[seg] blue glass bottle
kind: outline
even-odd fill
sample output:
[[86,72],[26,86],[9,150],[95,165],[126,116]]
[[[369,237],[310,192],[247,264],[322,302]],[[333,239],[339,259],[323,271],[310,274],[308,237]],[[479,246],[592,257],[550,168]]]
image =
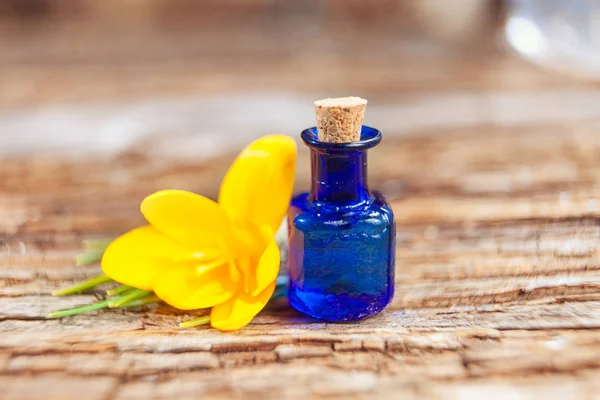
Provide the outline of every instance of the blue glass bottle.
[[382,194],[369,191],[367,184],[367,150],[378,144],[382,137],[378,130],[363,125],[360,141],[347,143],[319,142],[317,128],[312,128],[302,131],[302,139],[310,149],[312,182],[310,192],[301,194],[293,198],[288,217],[289,239],[289,270],[290,278],[289,301],[296,310],[318,319],[329,321],[355,321],[377,314],[391,301],[394,292],[395,226],[393,213]]

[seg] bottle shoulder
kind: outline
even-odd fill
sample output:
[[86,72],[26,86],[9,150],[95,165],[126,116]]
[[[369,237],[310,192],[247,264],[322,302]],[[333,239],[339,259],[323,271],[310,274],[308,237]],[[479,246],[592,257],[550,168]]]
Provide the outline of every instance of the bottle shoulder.
[[369,201],[353,204],[341,206],[337,206],[325,203],[316,203],[309,201],[309,193],[302,193],[296,196],[292,200],[289,215],[291,220],[295,225],[316,224],[336,227],[340,227],[349,225],[366,224],[372,226],[386,226],[393,225],[393,213],[389,205],[382,194],[378,192],[374,192]]
[[342,213],[355,211],[358,212],[362,210],[372,210],[383,209],[387,211],[392,212],[391,208],[384,195],[378,191],[373,191],[371,198],[367,201],[356,203],[350,203],[343,205],[335,205],[327,203],[318,203],[310,201],[309,193],[305,192],[295,195],[291,201],[291,207],[299,210],[300,211],[311,211],[323,213]]

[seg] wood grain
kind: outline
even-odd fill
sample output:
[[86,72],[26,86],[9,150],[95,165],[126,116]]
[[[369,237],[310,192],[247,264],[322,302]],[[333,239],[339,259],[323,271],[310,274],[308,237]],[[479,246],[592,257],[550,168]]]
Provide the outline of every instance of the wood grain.
[[[74,21],[62,27],[42,24],[27,34],[2,24],[4,52],[0,55],[0,175],[0,399],[188,399],[203,398],[320,399],[327,398],[536,399],[597,398],[600,384],[600,146],[597,84],[539,70],[488,46],[447,50],[448,43],[412,43],[398,26],[399,2],[385,2],[380,12],[360,36],[355,25],[364,21],[364,2],[353,2],[355,17],[342,24],[329,14],[348,2],[328,2],[323,30],[298,29],[319,17],[313,10],[298,20],[292,6],[248,18],[226,17],[220,26],[210,13],[191,17],[183,30],[165,2],[154,14],[142,13],[149,21],[124,16],[114,25],[125,40],[116,40],[105,29],[106,21]],[[164,188],[184,189],[216,197],[220,181],[242,143],[265,132],[264,119],[298,133],[307,121],[298,103],[350,91],[370,99],[367,115],[384,133],[385,141],[370,153],[371,185],[386,192],[397,218],[396,296],[389,308],[374,318],[355,324],[325,324],[298,314],[279,298],[242,331],[224,334],[208,328],[180,329],[177,323],[205,312],[183,312],[164,306],[98,312],[57,320],[44,319],[49,312],[97,301],[104,291],[54,298],[50,292],[99,273],[99,266],[76,267],[73,261],[83,239],[115,236],[144,222],[137,208],[146,195]],[[248,101],[244,96],[263,95],[253,112],[279,104],[280,114],[260,120],[247,115],[228,121],[232,113],[222,104]],[[300,146],[296,191],[308,187],[309,162],[306,149]],[[204,151],[206,135],[230,135],[221,152]],[[108,132],[118,143],[129,127],[135,140],[113,148],[101,134]],[[123,11],[121,1],[93,9],[111,22],[110,5]],[[134,1],[123,10],[136,15]],[[497,37],[488,30],[484,45]],[[323,73],[312,74],[316,59]],[[67,137],[73,147],[54,142]],[[266,6],[259,1],[251,3],[262,11]],[[240,125],[247,133],[234,137]],[[165,125],[160,111],[171,117]]]
[[[600,350],[600,276],[598,211],[596,206],[600,185],[596,172],[600,164],[593,151],[598,137],[592,132],[566,127],[549,132],[545,127],[495,129],[483,135],[479,129],[388,140],[372,157],[373,182],[387,190],[398,220],[397,293],[392,305],[380,315],[357,324],[324,324],[295,313],[282,299],[274,303],[243,330],[229,335],[205,328],[181,330],[176,323],[192,315],[163,306],[136,310],[103,311],[60,320],[44,320],[47,312],[94,301],[102,292],[59,298],[51,297],[50,291],[99,272],[97,267],[75,267],[72,260],[83,238],[116,234],[141,222],[136,205],[144,195],[167,184],[214,195],[220,178],[196,179],[208,171],[220,176],[234,154],[201,163],[158,167],[141,154],[127,154],[111,160],[20,159],[0,161],[2,233],[0,252],[0,377],[4,398],[81,398],[113,399],[214,397],[311,398],[331,397],[350,398],[474,398],[492,393],[527,398],[586,398],[598,389]],[[306,166],[299,168],[299,190],[307,184]],[[119,183],[110,182],[115,171],[128,178]]]

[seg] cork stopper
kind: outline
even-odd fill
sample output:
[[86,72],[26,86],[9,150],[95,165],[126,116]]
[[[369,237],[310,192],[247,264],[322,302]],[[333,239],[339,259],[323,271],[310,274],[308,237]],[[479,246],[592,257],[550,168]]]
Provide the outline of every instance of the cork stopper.
[[343,98],[331,98],[315,101],[315,109],[319,141],[334,143],[346,143],[360,140],[362,126],[367,100],[357,97],[345,97]]

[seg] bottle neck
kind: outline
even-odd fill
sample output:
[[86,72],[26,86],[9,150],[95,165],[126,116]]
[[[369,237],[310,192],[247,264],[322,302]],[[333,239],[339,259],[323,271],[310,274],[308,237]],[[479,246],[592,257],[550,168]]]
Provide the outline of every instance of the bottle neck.
[[331,152],[311,148],[311,171],[312,179],[310,197],[313,202],[325,202],[337,205],[344,205],[366,201],[370,198],[370,194],[367,184],[367,150],[357,151]]

